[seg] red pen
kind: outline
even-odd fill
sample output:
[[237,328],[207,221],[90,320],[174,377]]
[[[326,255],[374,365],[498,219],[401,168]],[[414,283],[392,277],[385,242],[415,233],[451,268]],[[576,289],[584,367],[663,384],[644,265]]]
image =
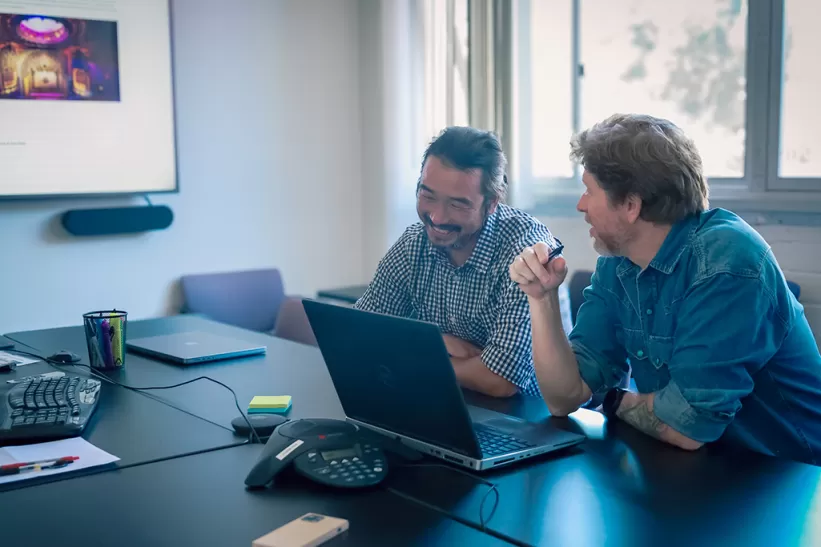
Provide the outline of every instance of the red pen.
[[36,471],[63,467],[70,464],[79,459],[76,455],[32,462],[22,462],[4,465],[0,466],[0,476],[16,474],[28,471]]

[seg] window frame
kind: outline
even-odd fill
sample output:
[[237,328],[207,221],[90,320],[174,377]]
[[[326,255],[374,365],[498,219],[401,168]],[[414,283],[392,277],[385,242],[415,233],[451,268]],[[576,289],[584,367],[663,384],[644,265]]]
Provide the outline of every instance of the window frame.
[[770,72],[772,76],[769,81],[770,99],[768,103],[770,109],[769,116],[768,138],[772,146],[768,151],[767,190],[800,191],[816,192],[821,191],[821,177],[780,177],[778,172],[780,160],[781,144],[782,85],[784,78],[784,57],[786,6],[786,0],[770,0],[770,10],[767,16],[770,23],[770,42],[779,46],[770,48]]
[[[803,223],[808,215],[821,214],[821,178],[787,178],[778,176],[780,149],[781,90],[783,77],[784,19],[786,0],[748,0],[747,24],[744,176],[739,178],[717,177],[709,179],[711,206],[731,209],[737,212],[767,214],[770,221],[785,222],[784,215],[772,217],[772,213],[799,213]],[[572,177],[533,177],[532,172],[532,120],[526,114],[517,120],[518,130],[515,135],[519,162],[516,182],[527,188],[528,208],[539,214],[567,215],[573,209],[581,193],[581,168],[575,164]],[[532,109],[532,88],[530,77],[531,44],[529,20],[531,0],[518,0],[517,17],[518,32],[516,37],[518,56],[510,62],[516,63],[519,76],[518,111],[526,113]],[[574,133],[581,130],[582,87],[584,80],[581,52],[581,0],[569,0],[572,4],[571,57],[568,68],[571,72],[571,80],[573,103],[570,114]]]
[[[574,163],[571,177],[534,177],[531,170],[533,150],[531,139],[522,139],[521,135],[532,135],[532,119],[527,114],[519,116],[517,121],[518,129],[514,137],[517,141],[517,179],[514,184],[524,185],[524,193],[527,197],[527,209],[535,209],[537,213],[556,212],[566,213],[569,209],[575,210],[575,204],[581,194],[581,168]],[[521,114],[532,111],[532,87],[529,67],[531,62],[530,31],[530,11],[531,0],[517,0],[516,12],[518,35],[513,39],[517,41],[518,55],[512,62],[518,65],[515,71],[519,77],[519,93],[515,99],[518,103],[517,112]],[[580,33],[575,31],[571,35],[571,57],[568,61],[567,69],[571,74],[572,95],[574,99],[570,109],[571,127],[574,133],[580,130],[580,112],[581,80],[578,73],[580,62]],[[572,0],[572,5],[570,25],[577,30],[579,26],[580,0]]]

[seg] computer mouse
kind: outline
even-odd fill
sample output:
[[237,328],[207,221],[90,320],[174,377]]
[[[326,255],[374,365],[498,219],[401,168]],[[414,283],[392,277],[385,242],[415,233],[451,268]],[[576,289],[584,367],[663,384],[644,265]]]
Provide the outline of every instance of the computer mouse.
[[286,417],[270,414],[248,414],[244,416],[237,416],[231,423],[237,435],[248,436],[252,433],[248,426],[249,421],[259,437],[269,437],[279,425],[288,421]]
[[59,363],[75,363],[80,361],[81,359],[79,356],[67,350],[61,350],[47,358],[49,359],[47,360]]

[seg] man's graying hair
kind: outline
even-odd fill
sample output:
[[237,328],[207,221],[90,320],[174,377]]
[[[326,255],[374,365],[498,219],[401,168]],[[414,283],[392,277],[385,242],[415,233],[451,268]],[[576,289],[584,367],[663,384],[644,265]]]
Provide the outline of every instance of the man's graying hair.
[[703,172],[702,160],[694,143],[679,127],[667,120],[639,114],[616,114],[575,136],[571,141],[571,159],[579,163],[594,176],[613,204],[622,204],[629,195],[637,195],[642,201],[640,218],[649,222],[671,224],[708,208],[709,191]]
[[[470,127],[453,126],[445,129],[433,140],[424,153],[422,168],[429,157],[434,156],[447,166],[463,171],[478,169],[482,171],[482,191],[486,206],[494,199],[498,199],[501,203],[505,198],[508,184],[506,175],[507,161],[499,139],[494,133]],[[417,189],[421,183],[421,177]]]

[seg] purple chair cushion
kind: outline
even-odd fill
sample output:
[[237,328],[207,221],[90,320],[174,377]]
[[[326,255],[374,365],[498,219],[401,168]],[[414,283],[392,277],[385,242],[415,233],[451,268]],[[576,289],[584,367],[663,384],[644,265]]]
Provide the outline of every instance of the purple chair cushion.
[[274,336],[300,343],[313,346],[317,346],[317,342],[313,331],[302,303],[303,299],[299,297],[292,296],[285,299],[281,307],[274,332]]
[[245,271],[187,275],[182,277],[181,282],[184,302],[183,312],[201,314],[216,321],[260,332],[270,332],[274,329],[281,305],[285,297],[283,283],[278,269],[261,269]]

